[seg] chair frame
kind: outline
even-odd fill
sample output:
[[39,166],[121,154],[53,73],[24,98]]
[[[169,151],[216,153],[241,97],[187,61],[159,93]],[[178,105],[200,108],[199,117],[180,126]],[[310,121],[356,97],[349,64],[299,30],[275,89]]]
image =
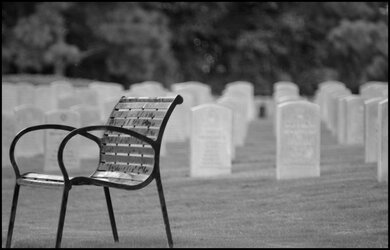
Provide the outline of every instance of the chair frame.
[[[54,129],[70,131],[60,143],[57,158],[62,175],[62,180],[58,182],[58,186],[63,186],[63,192],[55,247],[60,249],[61,243],[67,203],[69,192],[73,186],[80,185],[94,185],[103,187],[107,205],[113,236],[115,242],[119,241],[109,188],[114,188],[128,190],[135,190],[140,189],[146,186],[155,179],[156,183],[168,241],[168,246],[172,249],[173,243],[167,209],[165,201],[161,179],[159,163],[160,150],[163,134],[168,120],[176,105],[183,103],[183,98],[178,94],[174,99],[166,113],[163,121],[160,127],[159,134],[156,140],[152,140],[146,136],[126,128],[109,125],[102,125],[88,126],[80,128],[75,128],[70,126],[55,124],[48,124],[33,126],[24,129],[17,134],[11,144],[9,152],[10,160],[15,173],[16,179],[10,217],[6,244],[6,248],[10,248],[11,244],[17,205],[20,187],[23,183],[23,178],[16,163],[14,152],[16,145],[20,138],[27,133],[38,130],[49,129]],[[78,176],[69,178],[63,159],[63,152],[68,141],[76,135],[80,135],[89,139],[98,144],[99,148],[99,162],[100,162],[102,143],[100,138],[88,132],[97,130],[107,130],[122,133],[136,138],[150,145],[154,151],[154,166],[151,174],[142,183],[135,185],[129,185],[99,180],[89,176]],[[41,182],[42,186],[46,184],[44,181]]]

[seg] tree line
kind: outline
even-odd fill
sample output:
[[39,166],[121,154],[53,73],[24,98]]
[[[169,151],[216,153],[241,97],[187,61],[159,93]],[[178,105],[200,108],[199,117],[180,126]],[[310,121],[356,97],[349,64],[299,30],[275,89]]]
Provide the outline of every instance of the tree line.
[[358,91],[358,86],[367,81],[388,81],[388,25],[387,2],[2,2],[2,74],[28,73],[33,74],[53,74],[121,83],[127,88],[130,84],[147,80],[161,81],[167,88],[171,83],[191,80],[203,82],[210,85],[214,93],[220,93],[228,82],[242,80],[253,82],[257,95],[272,95],[272,84],[277,81],[285,80],[297,83],[302,95],[312,95],[321,81],[331,79],[342,81],[354,92]]

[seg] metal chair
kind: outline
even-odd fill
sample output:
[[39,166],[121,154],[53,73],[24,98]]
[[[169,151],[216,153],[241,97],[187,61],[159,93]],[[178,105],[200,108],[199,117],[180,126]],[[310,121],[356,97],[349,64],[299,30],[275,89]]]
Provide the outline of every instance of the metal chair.
[[[155,178],[158,191],[169,247],[173,247],[173,243],[160,174],[159,161],[160,151],[163,134],[168,120],[176,105],[181,104],[184,99],[179,95],[173,97],[122,97],[113,109],[106,125],[100,125],[77,128],[69,126],[54,124],[47,124],[29,127],[19,132],[15,137],[10,147],[10,160],[16,176],[16,181],[13,198],[6,247],[10,248],[13,230],[20,186],[28,185],[58,187],[63,188],[63,193],[55,248],[61,247],[61,242],[68,196],[69,192],[74,185],[92,185],[103,187],[107,204],[114,240],[118,242],[118,236],[115,219],[110,196],[109,188],[115,188],[129,190],[137,190],[146,186]],[[23,135],[30,132],[44,129],[57,129],[71,131],[62,141],[58,150],[58,163],[63,176],[28,172],[24,174],[20,172],[15,160],[14,152],[16,144]],[[83,176],[69,177],[63,161],[63,152],[68,141],[77,134],[92,140],[97,143],[100,149],[100,156],[97,169],[89,176]],[[102,138],[92,135],[89,131],[104,130]]]

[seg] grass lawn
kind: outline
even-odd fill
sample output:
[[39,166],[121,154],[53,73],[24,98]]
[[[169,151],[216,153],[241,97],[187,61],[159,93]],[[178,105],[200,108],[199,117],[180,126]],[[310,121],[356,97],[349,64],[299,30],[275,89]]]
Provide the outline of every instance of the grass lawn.
[[[321,177],[295,180],[276,181],[275,161],[276,149],[272,128],[272,119],[267,120],[256,120],[251,123],[245,146],[237,149],[232,175],[210,178],[189,178],[189,143],[169,143],[167,156],[162,158],[161,166],[162,180],[175,248],[210,247],[214,248],[235,247],[249,247],[268,248],[275,247],[332,248],[379,247],[388,248],[388,183],[378,183],[376,164],[364,164],[364,146],[342,146],[337,144],[335,139],[322,125],[321,146]],[[137,191],[128,191],[111,189],[111,193],[119,235],[119,243],[114,243],[102,187],[73,187],[70,192],[62,242],[62,247],[105,248],[163,248],[168,246],[155,180],[145,188]],[[62,190],[39,189],[21,186],[13,238],[13,247],[51,248],[55,246],[55,241]],[[14,174],[11,167],[2,168],[2,246],[5,247],[14,183]],[[21,167],[30,171],[42,170],[43,156],[32,159],[20,159]],[[95,167],[96,161],[83,161],[82,170],[71,174],[89,174]]]

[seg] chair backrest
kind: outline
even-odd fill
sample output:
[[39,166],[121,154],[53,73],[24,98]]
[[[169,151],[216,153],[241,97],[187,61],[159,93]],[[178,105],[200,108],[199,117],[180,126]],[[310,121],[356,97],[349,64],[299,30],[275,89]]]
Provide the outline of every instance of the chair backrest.
[[164,130],[171,114],[176,105],[183,102],[182,96],[178,95],[173,97],[122,97],[115,106],[108,120],[107,125],[115,126],[129,129],[145,136],[153,140],[157,144],[156,153],[151,145],[132,136],[121,133],[108,130],[104,131],[101,141],[101,147],[99,165],[92,177],[99,178],[129,185],[136,185],[146,182],[145,185],[150,182],[157,171],[159,171],[159,156],[161,143]]

